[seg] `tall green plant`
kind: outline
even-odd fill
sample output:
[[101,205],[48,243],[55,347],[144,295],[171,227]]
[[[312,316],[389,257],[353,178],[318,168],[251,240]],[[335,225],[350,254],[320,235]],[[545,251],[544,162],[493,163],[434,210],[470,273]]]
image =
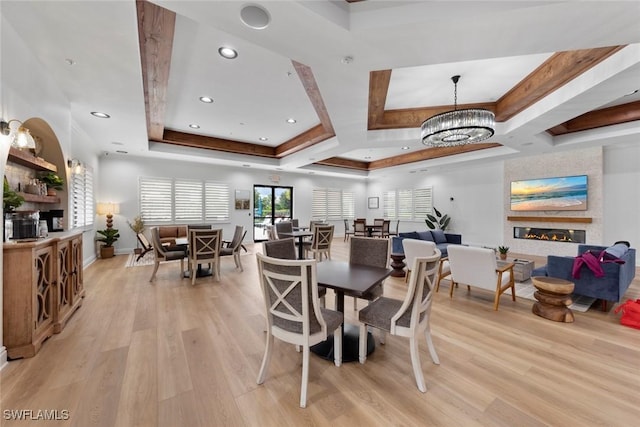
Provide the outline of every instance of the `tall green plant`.
[[449,225],[451,218],[447,214],[443,214],[434,207],[433,209],[435,216],[431,214],[427,214],[427,218],[425,221],[429,229],[439,229],[445,231]]
[[102,230],[97,230],[97,233],[103,237],[98,237],[96,240],[103,243],[105,247],[111,247],[118,239],[120,237],[118,229],[109,228]]

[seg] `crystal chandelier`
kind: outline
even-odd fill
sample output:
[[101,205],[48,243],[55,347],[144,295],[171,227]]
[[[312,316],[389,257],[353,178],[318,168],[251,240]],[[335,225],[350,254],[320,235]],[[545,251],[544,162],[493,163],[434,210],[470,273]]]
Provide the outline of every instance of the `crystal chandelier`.
[[457,109],[457,86],[460,76],[456,75],[451,78],[454,84],[454,110],[435,115],[424,121],[421,127],[422,143],[429,147],[446,147],[462,145],[479,142],[489,138],[494,134],[495,116],[493,112],[483,109]]

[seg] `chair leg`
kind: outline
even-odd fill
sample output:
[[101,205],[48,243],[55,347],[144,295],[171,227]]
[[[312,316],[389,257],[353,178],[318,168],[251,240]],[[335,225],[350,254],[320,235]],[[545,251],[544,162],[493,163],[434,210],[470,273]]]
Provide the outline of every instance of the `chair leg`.
[[305,345],[303,349],[302,379],[301,384],[300,405],[301,409],[306,407],[307,391],[308,380],[309,364],[309,357],[310,349],[308,345]]
[[412,365],[418,389],[422,392],[426,392],[426,388],[422,371],[419,356],[419,344],[418,339],[413,335],[410,339],[410,349]]
[[353,311],[357,311],[357,298],[355,297],[353,297]]
[[450,291],[449,289],[450,298],[454,297],[453,296],[453,291],[456,284],[453,280],[451,280]]
[[159,266],[159,261],[155,260],[157,261],[154,264],[154,269],[152,273],[151,277],[149,281],[152,282],[155,278],[155,276]]
[[440,363],[439,358],[435,349],[429,327],[425,330],[425,336],[430,354],[431,357],[434,364],[439,365]]
[[360,323],[359,342],[359,361],[361,364],[365,364],[367,353],[367,325],[363,323]]
[[241,272],[243,272],[243,267],[241,261],[240,254],[239,250],[238,252],[234,254],[234,259],[236,263],[236,267],[240,269]]
[[410,277],[411,270],[407,269],[407,271],[405,275],[405,283],[408,283],[409,275]]
[[191,262],[189,263],[190,267],[189,267],[191,282],[192,285],[195,285],[196,273],[196,267],[195,263]]
[[273,344],[274,339],[270,332],[271,331],[267,331],[266,345],[261,366],[257,380],[257,384],[262,384],[265,380],[272,352]]

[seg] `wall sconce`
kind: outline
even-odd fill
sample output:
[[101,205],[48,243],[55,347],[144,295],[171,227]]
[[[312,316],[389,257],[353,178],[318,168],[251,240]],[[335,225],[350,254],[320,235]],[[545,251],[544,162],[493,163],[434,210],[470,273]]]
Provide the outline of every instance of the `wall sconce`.
[[81,162],[77,159],[73,158],[75,159],[69,159],[67,162],[68,167],[72,170],[73,173],[78,174],[82,172],[82,168],[83,166]]
[[[0,120],[0,132],[2,135],[9,136],[9,139],[11,146],[21,149],[29,148],[34,149],[37,147],[34,139],[31,135],[29,129],[23,126],[23,122],[16,119],[12,119],[7,122]],[[11,122],[16,122],[20,124],[15,128],[11,128]]]
[[107,229],[111,229],[113,226],[113,213],[119,214],[119,204],[108,202],[110,203],[98,203],[97,208],[97,213],[100,215],[106,215],[106,225]]

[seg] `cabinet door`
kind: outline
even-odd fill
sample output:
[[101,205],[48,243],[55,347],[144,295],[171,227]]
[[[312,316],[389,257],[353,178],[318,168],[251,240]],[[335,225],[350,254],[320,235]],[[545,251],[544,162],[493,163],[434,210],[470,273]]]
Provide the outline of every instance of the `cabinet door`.
[[71,240],[71,250],[70,263],[71,281],[73,300],[73,304],[75,305],[77,299],[84,296],[83,277],[83,258],[82,235]]
[[55,302],[59,319],[61,319],[72,304],[71,296],[72,280],[72,274],[70,268],[71,264],[70,257],[70,246],[68,241],[60,241],[57,246],[57,255],[58,259],[57,266],[58,271],[57,278],[58,282],[57,285],[56,300]]
[[54,274],[53,246],[49,246],[35,250],[34,265],[34,284],[35,291],[33,295],[35,300],[33,305],[34,325],[35,336],[37,336],[39,332],[45,330],[53,321],[53,297],[55,281]]

